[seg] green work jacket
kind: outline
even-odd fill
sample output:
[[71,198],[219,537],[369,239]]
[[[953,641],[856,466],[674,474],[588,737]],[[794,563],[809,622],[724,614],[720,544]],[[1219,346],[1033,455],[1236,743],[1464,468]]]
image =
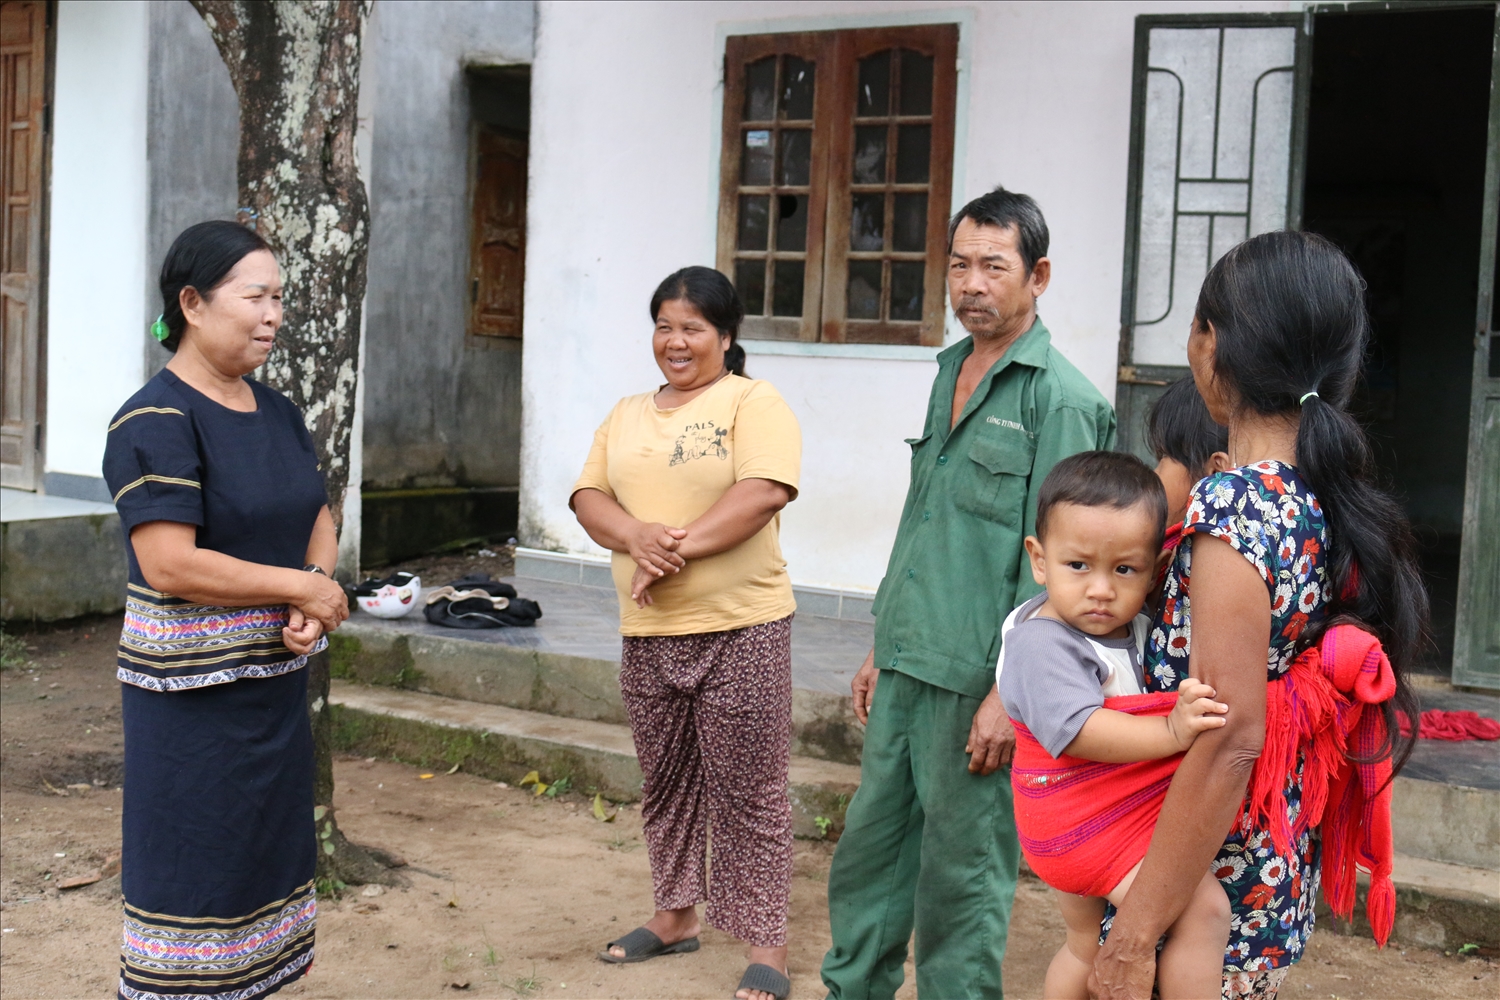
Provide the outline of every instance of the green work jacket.
[[941,688],[982,699],[994,686],[1002,620],[1014,607],[1040,591],[1031,574],[1022,539],[1034,532],[1037,498],[1042,481],[1056,462],[1079,451],[1114,448],[1116,433],[1115,411],[1092,384],[1052,346],[1047,329],[1038,318],[985,375],[950,431],[951,408],[960,366],[974,348],[970,337],[941,352],[922,436],[907,440],[912,449],[910,485],[888,566],[875,600],[875,666],[905,673]]

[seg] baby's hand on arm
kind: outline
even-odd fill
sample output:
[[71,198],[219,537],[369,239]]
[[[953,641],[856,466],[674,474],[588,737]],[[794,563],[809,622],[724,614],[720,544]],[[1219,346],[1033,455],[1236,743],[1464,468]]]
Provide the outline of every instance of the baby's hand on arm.
[[1187,750],[1201,732],[1225,726],[1228,706],[1215,700],[1216,690],[1194,678],[1186,678],[1179,687],[1177,704],[1167,718],[1168,729],[1183,751]]

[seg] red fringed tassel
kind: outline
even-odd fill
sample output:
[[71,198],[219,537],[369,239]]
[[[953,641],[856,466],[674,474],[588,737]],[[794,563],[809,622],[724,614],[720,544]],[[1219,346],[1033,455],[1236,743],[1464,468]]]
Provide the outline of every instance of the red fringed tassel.
[[[1283,677],[1267,686],[1265,745],[1254,769],[1238,822],[1240,830],[1267,829],[1277,852],[1290,855],[1302,834],[1314,826],[1321,829],[1324,858],[1323,890],[1335,915],[1350,918],[1356,897],[1356,867],[1372,872],[1367,911],[1377,943],[1384,946],[1394,923],[1395,893],[1390,878],[1393,852],[1390,822],[1390,759],[1364,764],[1352,763],[1348,756],[1373,757],[1385,737],[1384,718],[1372,708],[1391,698],[1395,689],[1394,673],[1375,636],[1351,625],[1330,628],[1319,647],[1303,652]],[[1302,792],[1299,815],[1289,820],[1285,791],[1300,767]]]
[[1372,876],[1367,902],[1366,912],[1371,925],[1374,938],[1379,947],[1385,947],[1393,927],[1396,907],[1396,896],[1392,880],[1389,876]]

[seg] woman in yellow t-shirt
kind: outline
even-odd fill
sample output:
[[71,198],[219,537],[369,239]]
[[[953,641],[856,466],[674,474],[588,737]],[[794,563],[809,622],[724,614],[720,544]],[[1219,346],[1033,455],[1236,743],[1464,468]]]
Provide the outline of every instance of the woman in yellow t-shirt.
[[[731,283],[716,270],[689,266],[664,280],[651,299],[654,357],[667,381],[659,389],[620,400],[599,429],[570,502],[587,534],[613,552],[613,575],[620,596],[622,641],[621,688],[645,780],[643,812],[654,885],[656,914],[643,926],[607,946],[600,959],[619,964],[698,949],[697,903],[707,900],[706,921],[750,945],[750,963],[736,995],[741,1000],[770,1000],[788,995],[786,931],[792,861],[791,813],[787,790],[791,732],[790,634],[795,602],[778,541],[780,510],[796,496],[802,441],[795,416],[771,384],[744,376],[744,349],[735,343],[744,310]],[[712,874],[705,878],[706,827],[714,837]]]

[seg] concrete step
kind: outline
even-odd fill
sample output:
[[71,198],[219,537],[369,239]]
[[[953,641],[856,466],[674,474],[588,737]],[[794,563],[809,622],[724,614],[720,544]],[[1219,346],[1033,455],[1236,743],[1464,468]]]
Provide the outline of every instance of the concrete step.
[[8,489],[0,489],[0,620],[56,621],[89,614],[111,613],[123,609],[127,578],[120,519],[112,505]]
[[[540,601],[545,614],[535,628],[462,631],[429,625],[418,613],[402,619],[384,621],[360,612],[329,637],[333,674],[337,678],[578,719],[620,724],[628,722],[617,684],[621,650],[614,590],[523,578],[509,580],[523,595]],[[857,765],[863,745],[863,730],[852,717],[847,684],[872,644],[872,624],[800,614],[793,621],[793,754]]]
[[[1397,897],[1396,920],[1391,940],[1396,943],[1453,952],[1470,943],[1485,949],[1500,949],[1500,871],[1439,862],[1399,853],[1394,858],[1393,875]],[[1321,893],[1317,905],[1320,929],[1326,927],[1338,933],[1370,936],[1370,926],[1364,914],[1369,879],[1361,872],[1352,924],[1333,917]]]
[[[567,776],[574,788],[586,792],[596,790],[614,802],[636,802],[640,797],[642,777],[629,728],[622,724],[572,718],[386,687],[370,686],[335,680],[329,699],[335,749],[364,755],[387,757],[443,771],[457,764],[467,773],[514,783],[534,769],[547,781]],[[845,808],[859,781],[859,767],[795,755],[789,771],[795,835],[817,840],[842,830]]]
[[[629,728],[622,724],[572,718],[400,689],[335,680],[329,697],[334,746],[341,751],[396,759],[437,770],[459,765],[466,773],[514,783],[534,769],[548,781],[566,775],[580,792],[598,791],[617,803],[639,800],[642,778]],[[1398,908],[1394,942],[1451,951],[1470,943],[1489,949],[1500,948],[1500,872],[1397,854],[1395,868]],[[844,812],[860,780],[857,766],[794,755],[789,773],[795,835],[804,838],[837,837],[843,828]],[[1341,933],[1370,935],[1362,913],[1368,879],[1362,875],[1353,924],[1334,920],[1321,898],[1318,905],[1324,926]]]
[[[524,594],[541,601],[546,614],[535,628],[465,632],[433,626],[417,615],[389,622],[359,613],[330,638],[335,678],[579,720],[623,726],[628,722],[618,687],[620,652],[616,598],[612,589],[521,576],[510,581]],[[1500,756],[1494,743],[1444,743],[1422,739],[1393,791],[1393,828],[1396,850],[1412,857],[1482,869],[1500,869]],[[863,732],[849,709],[848,680],[872,642],[873,628],[867,623],[799,613],[793,622],[794,756],[857,766],[863,746]],[[1425,707],[1475,711],[1492,718],[1500,717],[1500,698],[1429,684],[1420,692]]]

